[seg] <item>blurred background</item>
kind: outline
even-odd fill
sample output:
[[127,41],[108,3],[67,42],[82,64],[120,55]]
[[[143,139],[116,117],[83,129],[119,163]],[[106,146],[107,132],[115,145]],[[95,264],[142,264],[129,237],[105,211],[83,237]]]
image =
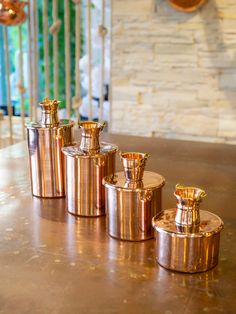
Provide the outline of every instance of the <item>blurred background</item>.
[[[40,116],[40,109],[38,104],[44,97],[55,98],[61,101],[59,114],[61,118],[67,118],[85,120],[89,119],[109,121],[109,92],[110,70],[110,28],[111,18],[109,1],[98,0],[88,1],[50,1],[46,0],[29,2],[13,0],[14,1],[0,1],[0,109],[2,125],[1,130],[1,138],[7,139],[6,144],[12,137],[12,142],[22,140],[25,136],[23,124],[28,120],[38,120]],[[18,22],[17,18],[6,17],[10,10],[18,9],[17,4],[24,4],[20,8],[25,14],[25,18]],[[12,115],[10,124],[8,110]],[[102,110],[99,109],[102,101]]]
[[[236,3],[232,0],[181,1],[163,0],[116,0],[32,1],[2,0],[0,10],[0,101],[1,145],[24,139],[24,125],[26,119],[37,120],[40,114],[37,103],[45,97],[60,99],[60,116],[83,120],[90,119],[108,122],[108,132],[176,139],[236,144]],[[24,3],[25,18],[11,17],[10,22],[14,25],[7,25],[6,8],[16,3]],[[12,118],[7,114],[12,109]],[[192,5],[191,10],[185,8]]]

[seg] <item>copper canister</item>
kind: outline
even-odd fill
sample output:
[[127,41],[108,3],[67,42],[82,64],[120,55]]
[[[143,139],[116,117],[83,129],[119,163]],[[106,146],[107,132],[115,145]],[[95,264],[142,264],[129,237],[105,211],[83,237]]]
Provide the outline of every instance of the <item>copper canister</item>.
[[223,228],[223,222],[218,216],[210,212],[204,210],[200,210],[200,203],[206,195],[202,189],[177,185],[174,194],[177,200],[177,208],[165,210],[153,218],[153,226],[156,232],[156,246],[157,262],[162,266],[168,269],[176,271],[191,273],[207,271],[217,265],[218,261],[220,238],[220,233]]
[[152,217],[161,211],[162,203],[162,188],[165,183],[164,177],[154,172],[144,171],[146,162],[148,156],[147,154],[132,152],[128,152],[126,153],[121,153],[121,160],[123,164],[124,171],[108,176],[104,179],[104,183],[106,190],[106,202],[107,226],[109,235],[118,239],[130,241],[141,241],[153,238],[154,236],[154,231],[152,227]]
[[60,101],[46,99],[40,103],[42,111],[41,119],[38,123],[32,122],[26,124],[27,130],[27,135],[29,155],[32,195],[39,197],[46,197],[50,198],[63,197],[65,196],[64,180],[64,168],[63,155],[61,151],[62,147],[69,145],[72,145],[72,132],[73,122],[68,120],[58,120],[58,105]]
[[102,181],[103,177],[109,175],[113,175],[115,170],[115,165],[116,153],[119,148],[115,145],[103,142],[100,143],[100,134],[104,127],[104,125],[96,122],[89,121],[87,122],[81,122],[79,125],[82,131],[81,141],[79,145],[63,148],[63,152],[65,156],[66,178],[66,192],[67,208],[70,213],[79,216],[95,217],[98,216],[105,215],[105,190]]

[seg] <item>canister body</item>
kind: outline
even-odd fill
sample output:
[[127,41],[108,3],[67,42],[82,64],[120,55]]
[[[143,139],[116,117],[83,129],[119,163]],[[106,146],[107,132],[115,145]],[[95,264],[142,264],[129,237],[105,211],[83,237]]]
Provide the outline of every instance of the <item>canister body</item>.
[[110,188],[106,188],[106,197],[107,219],[108,232],[110,236],[123,240],[132,241],[143,241],[154,237],[154,231],[151,224],[152,217],[161,211],[161,189],[137,191],[132,191]]
[[115,148],[108,152],[101,152],[95,155],[75,155],[65,154],[66,182],[66,190],[67,210],[72,214],[79,216],[95,217],[98,216],[105,215],[105,190],[102,181],[103,177],[114,173],[115,169],[115,157],[117,149]]
[[115,177],[105,178],[104,183],[106,190],[105,194],[106,202],[107,226],[107,230],[110,236],[121,240],[134,241],[141,241],[150,239],[154,237],[154,231],[152,227],[152,217],[161,212],[162,206],[162,188],[164,185],[164,178],[158,174],[146,171],[144,174],[144,179],[142,183],[126,183],[123,173],[117,173]]
[[220,238],[220,233],[223,227],[223,223],[219,217],[207,211],[200,211],[201,218],[201,222],[193,232],[185,231],[175,223],[175,219],[176,209],[170,209],[164,211],[155,217],[153,219],[153,226],[156,231],[156,258],[158,263],[162,266],[168,269],[181,272],[192,273],[207,271],[217,265],[219,252]]
[[173,234],[162,232],[164,233],[157,233],[156,236],[157,262],[162,266],[168,269],[171,269],[175,271],[193,273],[198,272],[202,272],[212,268],[217,265],[219,252],[220,234],[219,232],[209,237],[207,235],[199,237],[180,236],[178,237],[171,235]]
[[46,197],[50,198],[63,197],[65,196],[64,178],[64,168],[63,155],[61,151],[62,147],[69,145],[72,145],[72,122],[61,126],[51,127],[27,126],[27,134],[29,154],[30,169],[32,193],[34,196],[41,197]]

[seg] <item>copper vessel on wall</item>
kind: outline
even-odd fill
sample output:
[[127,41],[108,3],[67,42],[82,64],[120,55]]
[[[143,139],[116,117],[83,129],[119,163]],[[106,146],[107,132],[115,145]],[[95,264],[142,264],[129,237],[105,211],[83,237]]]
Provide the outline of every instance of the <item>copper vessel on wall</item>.
[[13,26],[22,24],[26,20],[27,16],[24,10],[24,8],[27,4],[27,2],[12,0],[1,0],[0,3],[0,24],[2,24],[8,26]]
[[89,121],[79,123],[82,133],[80,145],[62,148],[65,156],[66,180],[66,192],[67,208],[70,213],[79,216],[95,217],[98,216],[105,215],[105,190],[102,181],[103,177],[109,175],[113,175],[115,170],[115,160],[118,147],[112,144],[101,142],[99,141],[100,134],[104,127],[104,125],[96,122]]
[[123,164],[124,172],[119,172],[114,175],[108,176],[104,179],[104,183],[106,190],[106,202],[107,226],[109,235],[118,239],[130,241],[143,241],[154,237],[154,231],[152,227],[152,217],[161,211],[162,204],[162,188],[165,183],[164,177],[156,173],[148,171],[144,171],[146,162],[148,156],[147,154],[132,152],[127,153],[121,153],[121,160]]
[[220,233],[223,228],[223,222],[219,217],[212,213],[204,210],[200,210],[200,205],[202,198],[206,196],[205,192],[199,188],[177,185],[174,194],[177,200],[177,209],[169,209],[164,211],[153,218],[153,226],[156,232],[156,246],[157,262],[162,266],[168,269],[176,271],[191,273],[206,271],[217,265],[218,261],[220,237]]
[[61,149],[65,146],[72,145],[72,138],[73,140],[72,132],[73,122],[65,119],[60,121],[58,118],[58,105],[60,101],[46,99],[40,103],[42,111],[41,119],[38,123],[32,122],[26,124],[27,130],[27,135],[29,154],[30,169],[32,193],[35,196],[53,198],[65,196],[64,179],[64,167],[63,156]]
[[192,12],[197,10],[205,4],[207,0],[168,0],[171,6],[176,9],[180,11],[187,12]]

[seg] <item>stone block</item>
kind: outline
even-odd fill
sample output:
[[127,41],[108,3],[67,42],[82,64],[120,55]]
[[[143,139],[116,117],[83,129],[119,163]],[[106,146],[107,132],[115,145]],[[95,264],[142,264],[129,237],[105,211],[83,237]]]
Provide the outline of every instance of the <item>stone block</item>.
[[[192,14],[177,12],[171,8],[166,0],[115,0],[113,10],[113,40],[112,44],[113,56],[112,64],[113,98],[113,132],[150,136],[157,134],[162,137],[186,139],[213,142],[236,142],[235,130],[236,68],[236,0],[211,0],[200,10]],[[157,6],[155,12],[155,1]]]
[[157,43],[155,46],[155,53],[160,54],[177,55],[182,54],[186,55],[191,54],[191,55],[196,54],[196,50],[195,46],[191,44],[187,44],[173,43],[172,44],[166,43]]
[[197,93],[197,99],[202,100],[216,100],[217,98],[217,89],[215,89],[209,88],[206,84],[204,87],[203,85],[201,89],[200,87]]
[[236,139],[236,113],[233,114],[231,113],[227,114],[220,114],[219,117],[219,125],[218,136]]
[[192,55],[183,54],[179,55],[171,54],[156,54],[155,59],[155,63],[160,63],[164,65],[166,65],[170,67],[180,67],[182,68],[197,67],[197,55],[191,54]]
[[231,49],[233,50],[224,51],[212,52],[199,52],[198,55],[198,62],[200,67],[211,68],[217,68],[221,69],[226,68],[231,68],[235,66],[236,57],[235,50]]
[[144,0],[146,1],[140,0],[117,0],[113,1],[113,11],[114,11],[116,15],[142,15],[153,14],[155,10],[155,0]]
[[171,117],[170,116],[171,126],[170,130],[175,131],[179,132],[178,133],[195,135],[196,136],[215,136],[217,135],[218,127],[218,118],[213,118],[206,116],[203,114],[185,114],[177,113]]
[[236,90],[236,69],[235,67],[235,71],[225,71],[220,74],[219,79],[219,85],[220,89],[229,90]]

